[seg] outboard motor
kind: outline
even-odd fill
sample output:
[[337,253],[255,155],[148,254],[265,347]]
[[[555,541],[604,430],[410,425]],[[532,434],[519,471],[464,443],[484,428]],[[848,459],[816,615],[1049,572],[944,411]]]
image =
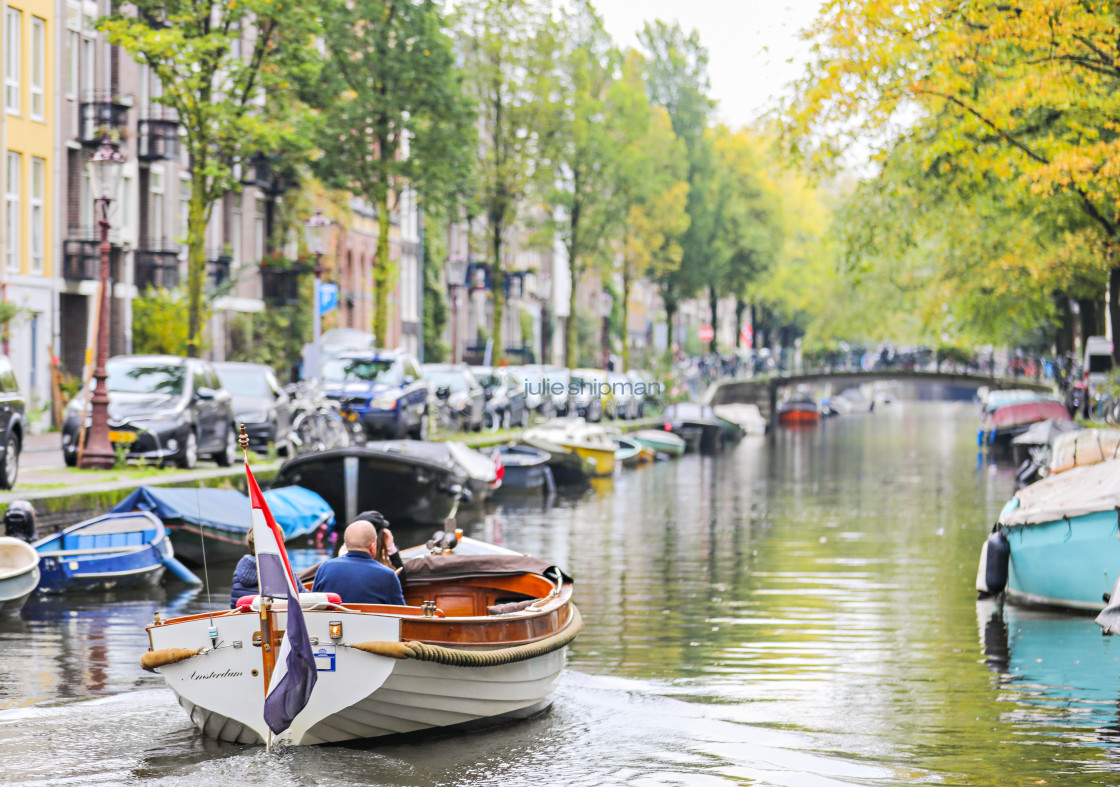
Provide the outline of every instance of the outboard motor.
[[35,512],[29,501],[17,500],[10,504],[3,517],[5,536],[17,538],[29,543],[37,539]]
[[1006,537],[997,525],[982,548],[978,569],[976,584],[979,598],[986,598],[997,595],[1003,591],[1007,585],[1010,554],[1010,545]]

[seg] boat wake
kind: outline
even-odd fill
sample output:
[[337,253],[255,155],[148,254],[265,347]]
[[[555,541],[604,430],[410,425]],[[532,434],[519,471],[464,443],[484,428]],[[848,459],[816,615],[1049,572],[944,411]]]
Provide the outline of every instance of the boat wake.
[[806,736],[735,722],[733,707],[686,702],[657,694],[658,686],[626,679],[592,676],[568,670],[563,673],[550,709],[530,720],[469,733],[430,733],[378,743],[343,746],[277,748],[269,755],[263,747],[226,744],[202,737],[178,707],[168,690],[145,690],[92,700],[0,712],[0,769],[11,782],[46,784],[88,784],[158,782],[162,784],[283,784],[484,785],[734,784],[835,786],[890,782],[903,775],[892,767],[816,753]]

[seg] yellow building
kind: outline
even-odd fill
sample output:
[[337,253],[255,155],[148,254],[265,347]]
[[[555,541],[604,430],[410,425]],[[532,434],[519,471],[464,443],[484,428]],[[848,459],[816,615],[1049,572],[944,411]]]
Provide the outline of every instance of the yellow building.
[[56,4],[51,0],[11,0],[3,6],[3,24],[0,39],[0,150],[0,182],[3,197],[0,215],[0,282],[2,299],[16,304],[23,311],[9,326],[3,348],[11,358],[22,389],[38,404],[42,404],[49,389],[49,351],[56,321],[57,288],[55,282],[54,236],[55,194],[56,97],[55,78]]

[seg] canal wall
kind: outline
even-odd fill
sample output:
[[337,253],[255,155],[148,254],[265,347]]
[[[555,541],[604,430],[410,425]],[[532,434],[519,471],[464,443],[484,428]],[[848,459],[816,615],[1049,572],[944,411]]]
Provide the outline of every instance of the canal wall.
[[[141,478],[83,485],[76,484],[57,489],[21,491],[0,495],[0,518],[14,500],[28,501],[35,511],[37,532],[40,537],[53,534],[68,526],[107,512],[141,486],[214,488],[233,489],[247,493],[245,469],[240,464],[230,468],[197,470],[166,475],[155,475]],[[263,484],[274,478],[279,468],[279,462],[253,466],[254,476]]]

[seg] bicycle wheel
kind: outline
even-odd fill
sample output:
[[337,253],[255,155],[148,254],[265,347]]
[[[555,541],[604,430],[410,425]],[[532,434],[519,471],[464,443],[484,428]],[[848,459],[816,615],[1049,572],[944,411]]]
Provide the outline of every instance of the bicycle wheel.
[[318,429],[314,419],[306,412],[301,412],[293,422],[292,429],[293,441],[297,454],[305,453],[317,450],[316,446],[318,439]]
[[1097,424],[1101,424],[1105,423],[1105,414],[1111,406],[1112,397],[1108,396],[1096,397],[1090,409],[1090,417],[1093,423]]
[[351,444],[350,433],[344,421],[338,413],[332,411],[323,414],[325,418],[324,427],[324,442],[327,448],[340,448],[345,447]]

